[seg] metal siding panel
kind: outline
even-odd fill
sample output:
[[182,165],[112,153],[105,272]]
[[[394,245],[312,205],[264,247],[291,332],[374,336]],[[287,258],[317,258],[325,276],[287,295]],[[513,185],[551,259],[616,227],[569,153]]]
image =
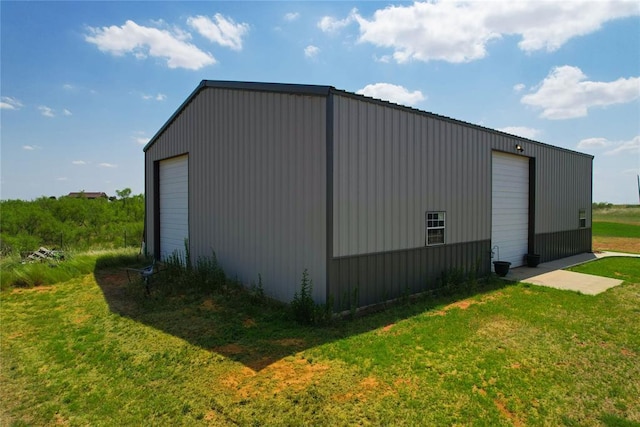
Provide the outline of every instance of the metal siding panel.
[[565,257],[586,252],[591,252],[592,232],[591,228],[584,228],[580,229],[540,234],[535,236],[535,242],[537,253],[541,254],[541,261],[546,262]]
[[462,268],[467,272],[476,271],[476,262],[480,261],[479,275],[488,274],[490,240],[479,241],[440,246],[424,247],[390,252],[342,257],[331,261],[333,274],[329,291],[334,300],[334,310],[341,311],[350,309],[354,289],[358,290],[359,297],[356,306],[361,307],[381,303],[406,296],[408,291],[412,294],[439,289],[441,274],[453,268]]
[[[536,165],[536,233],[546,233],[576,229],[578,225],[578,210],[584,208],[590,216],[591,194],[592,159],[584,156],[562,150],[545,147]],[[591,226],[589,217],[586,225]]]
[[[191,247],[193,257],[210,256],[213,248],[227,274],[246,284],[256,281],[260,272],[267,294],[288,302],[299,287],[303,269],[307,267],[314,284],[314,298],[321,303],[325,299],[326,267],[326,126],[326,100],[322,97],[211,88],[201,90],[146,152],[147,180],[152,180],[153,161],[190,152],[190,205]],[[152,209],[154,199],[147,196],[147,208]]]
[[336,95],[334,156],[334,256],[341,256],[412,248],[424,245],[424,213],[428,210],[447,210],[447,244],[490,238],[490,204],[484,200],[490,196],[490,146],[479,138],[480,130],[463,128],[461,125],[392,107]]

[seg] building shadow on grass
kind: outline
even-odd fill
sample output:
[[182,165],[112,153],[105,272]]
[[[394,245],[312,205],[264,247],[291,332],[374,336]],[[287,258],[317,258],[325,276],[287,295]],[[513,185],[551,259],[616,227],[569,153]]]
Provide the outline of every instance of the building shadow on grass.
[[473,296],[492,291],[508,285],[504,280],[491,280],[475,291],[446,297],[422,296],[380,306],[375,310],[350,318],[336,319],[325,325],[314,326],[300,325],[293,318],[285,305],[275,302],[253,297],[244,289],[231,283],[223,288],[212,291],[200,289],[176,289],[160,277],[152,277],[150,294],[146,293],[144,284],[134,273],[129,280],[126,269],[114,267],[108,256],[97,260],[94,276],[111,311],[140,323],[187,341],[191,344],[241,363],[256,372],[286,357],[311,348],[351,336],[390,326],[397,322],[431,310],[442,313],[438,308]]

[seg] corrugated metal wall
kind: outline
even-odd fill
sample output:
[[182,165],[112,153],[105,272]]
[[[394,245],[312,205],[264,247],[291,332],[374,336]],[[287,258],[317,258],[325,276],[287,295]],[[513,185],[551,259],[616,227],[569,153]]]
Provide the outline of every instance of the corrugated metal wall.
[[342,256],[390,251],[425,246],[425,211],[446,211],[446,244],[490,239],[491,182],[490,177],[491,152],[479,138],[478,132],[456,124],[372,102],[364,102],[345,96],[336,96],[334,107],[334,256]]
[[539,147],[534,147],[534,152],[537,160],[536,191],[537,200],[536,207],[536,234],[547,233],[579,229],[579,209],[586,209],[586,227],[591,228],[591,214],[592,192],[591,188],[592,172],[592,158],[554,149],[543,149]]
[[[146,152],[147,212],[153,212],[153,161],[189,152],[189,203],[190,245],[193,258],[209,256],[214,249],[227,275],[246,284],[256,281],[261,273],[266,294],[288,302],[299,288],[302,271],[307,268],[314,283],[314,296],[317,301],[324,301],[326,292],[326,98],[269,92],[207,88],[202,90]],[[147,243],[152,253],[154,245],[153,215],[147,214]]]
[[[425,210],[447,211],[446,244],[475,242],[491,239],[491,152],[495,150],[536,158],[535,234],[573,230],[578,229],[578,210],[583,207],[587,213],[587,227],[591,228],[591,176],[592,158],[581,154],[441,118],[346,94],[334,96],[333,257],[339,257],[417,248],[425,245]],[[524,152],[520,153],[515,149],[516,142],[523,146]]]
[[372,254],[341,257],[333,260],[329,292],[333,299],[335,311],[341,311],[356,307],[371,305],[389,300],[427,291],[433,291],[442,285],[443,273],[454,273],[466,278],[483,277],[490,272],[490,241],[486,240],[476,242],[424,247],[419,248]]

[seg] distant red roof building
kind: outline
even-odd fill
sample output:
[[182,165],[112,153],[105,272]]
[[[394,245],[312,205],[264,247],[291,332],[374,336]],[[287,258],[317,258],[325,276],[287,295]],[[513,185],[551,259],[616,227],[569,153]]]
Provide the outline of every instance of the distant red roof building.
[[72,192],[68,194],[68,197],[73,197],[77,198],[84,197],[88,199],[107,198],[108,198],[107,194],[103,192]]

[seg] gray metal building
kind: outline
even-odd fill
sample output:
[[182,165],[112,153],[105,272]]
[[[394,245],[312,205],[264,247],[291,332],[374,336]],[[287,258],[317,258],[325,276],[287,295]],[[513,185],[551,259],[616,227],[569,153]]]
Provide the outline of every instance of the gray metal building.
[[523,264],[525,254],[540,253],[542,262],[591,250],[592,156],[560,148],[418,110],[323,86],[217,81],[203,81],[145,147],[146,235],[147,250],[159,259],[183,248],[187,238],[192,258],[210,256],[214,250],[226,273],[246,284],[256,281],[260,273],[267,295],[288,302],[299,288],[303,270],[307,268],[314,285],[314,298],[321,303],[332,297],[337,309],[345,309],[356,288],[360,307],[434,288],[442,272],[453,269],[491,271],[492,252],[515,267]]

